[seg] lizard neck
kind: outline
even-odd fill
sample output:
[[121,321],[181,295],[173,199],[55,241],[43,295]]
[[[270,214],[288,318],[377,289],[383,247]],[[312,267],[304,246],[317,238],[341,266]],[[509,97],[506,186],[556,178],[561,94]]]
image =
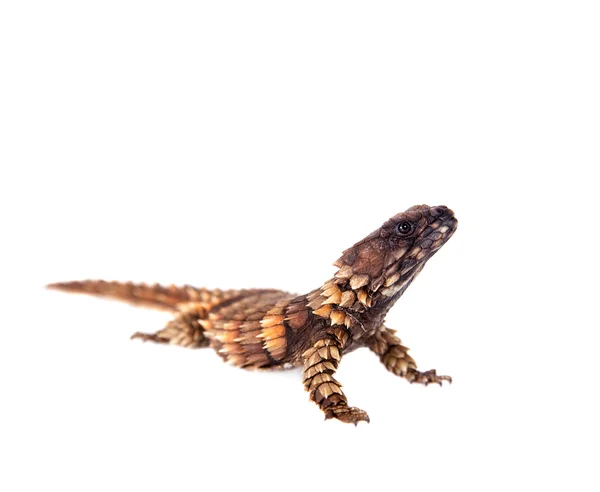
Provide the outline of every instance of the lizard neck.
[[351,331],[354,338],[372,335],[380,329],[387,313],[422,269],[423,265],[419,265],[405,275],[389,279],[384,277],[373,283],[368,277],[356,279],[356,275],[349,278],[338,273],[332,278],[325,282],[323,286],[309,293],[307,297],[309,307],[315,315],[329,320],[332,325],[342,325]]

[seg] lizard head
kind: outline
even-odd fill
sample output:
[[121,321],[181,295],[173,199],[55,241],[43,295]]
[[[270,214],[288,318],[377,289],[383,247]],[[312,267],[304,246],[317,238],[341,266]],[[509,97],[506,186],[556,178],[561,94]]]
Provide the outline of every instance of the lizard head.
[[452,235],[457,227],[457,221],[452,210],[444,206],[417,205],[389,219],[377,230],[345,251],[339,259],[333,264],[339,268],[335,276],[339,283],[347,282],[353,291],[366,286],[371,295],[380,292],[383,296],[390,297],[401,294],[421,270],[429,258],[435,254]]

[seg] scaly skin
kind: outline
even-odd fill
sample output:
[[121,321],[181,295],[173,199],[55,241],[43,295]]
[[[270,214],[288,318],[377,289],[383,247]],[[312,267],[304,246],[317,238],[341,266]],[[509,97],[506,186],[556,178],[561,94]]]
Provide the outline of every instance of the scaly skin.
[[374,232],[344,252],[336,262],[337,272],[319,288],[300,296],[277,290],[265,289],[229,290],[211,290],[187,286],[181,287],[98,281],[71,282],[51,284],[49,288],[70,292],[98,295],[147,306],[174,311],[174,318],[161,330],[154,334],[136,333],[131,338],[195,348],[212,347],[226,361],[240,367],[252,369],[277,369],[303,366],[303,383],[311,398],[323,411],[326,419],[334,418],[351,424],[369,420],[367,413],[349,405],[340,385],[334,376],[343,355],[361,347],[367,347],[377,355],[389,371],[410,381],[423,384],[451,382],[450,376],[438,376],[435,370],[420,372],[399,338],[383,324],[386,314],[422,269],[425,264],[453,234],[458,224],[453,212],[444,206],[432,207],[422,205],[412,207],[390,219]]

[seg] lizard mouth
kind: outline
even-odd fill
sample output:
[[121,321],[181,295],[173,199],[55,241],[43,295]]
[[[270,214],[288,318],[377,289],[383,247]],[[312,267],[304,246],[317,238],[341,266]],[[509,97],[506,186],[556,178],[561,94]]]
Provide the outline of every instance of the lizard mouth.
[[416,245],[423,251],[428,251],[432,254],[439,249],[453,235],[457,228],[458,222],[452,210],[445,207],[434,207],[428,220],[429,224],[422,232]]

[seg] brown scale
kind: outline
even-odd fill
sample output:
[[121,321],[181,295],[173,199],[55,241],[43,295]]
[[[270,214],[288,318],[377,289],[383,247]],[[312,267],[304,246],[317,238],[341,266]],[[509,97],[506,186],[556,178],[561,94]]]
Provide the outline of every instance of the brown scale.
[[450,376],[438,376],[435,370],[421,372],[395,332],[383,325],[386,314],[422,269],[427,260],[452,236],[458,225],[453,212],[444,206],[432,207],[421,205],[412,207],[388,220],[378,229],[346,251],[334,264],[339,270],[319,288],[300,296],[272,289],[225,290],[98,281],[71,282],[51,284],[49,288],[70,292],[97,295],[174,312],[173,319],[162,329],[155,333],[134,333],[133,338],[194,348],[211,347],[226,361],[240,367],[252,369],[277,369],[302,366],[304,386],[326,417],[356,424],[360,421],[370,421],[367,412],[349,406],[341,385],[334,377],[343,355],[363,346],[374,352],[389,371],[410,381],[425,384],[451,381]]

